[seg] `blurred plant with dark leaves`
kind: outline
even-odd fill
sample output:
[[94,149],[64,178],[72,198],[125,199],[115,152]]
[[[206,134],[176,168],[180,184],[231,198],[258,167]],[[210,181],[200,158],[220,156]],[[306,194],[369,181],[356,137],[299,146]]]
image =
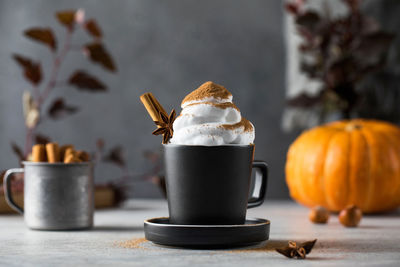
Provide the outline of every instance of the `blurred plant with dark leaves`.
[[[308,109],[317,105],[321,107],[321,120],[331,112],[340,112],[342,118],[350,118],[355,115],[359,116],[363,114],[368,117],[380,117],[373,114],[367,114],[363,111],[374,106],[365,107],[368,96],[371,92],[370,87],[366,82],[373,75],[381,75],[384,70],[388,56],[388,52],[396,36],[381,29],[379,23],[374,19],[366,15],[360,10],[361,0],[342,0],[348,10],[347,14],[332,19],[327,9],[323,13],[305,7],[306,0],[289,1],[285,7],[288,13],[294,17],[297,32],[301,38],[301,43],[298,48],[301,55],[300,70],[310,78],[321,82],[322,87],[317,95],[310,95],[306,93],[302,93],[295,97],[288,100],[287,106]],[[397,89],[395,93],[399,94]]]
[[[99,78],[83,69],[77,69],[66,77],[60,77],[60,69],[67,56],[70,52],[79,52],[91,62],[100,66],[106,71],[115,73],[117,68],[112,57],[103,44],[103,33],[95,18],[85,19],[85,12],[81,9],[56,12],[55,16],[57,20],[65,29],[65,35],[62,45],[58,45],[58,40],[51,27],[33,27],[24,31],[24,36],[47,47],[51,54],[52,62],[47,81],[45,81],[41,62],[20,54],[13,54],[12,57],[21,68],[24,77],[31,86],[31,90],[25,90],[23,94],[23,107],[26,131],[24,150],[15,142],[11,142],[12,150],[21,162],[29,159],[32,144],[44,144],[51,142],[51,138],[37,131],[45,119],[59,120],[67,116],[79,112],[80,108],[72,104],[62,97],[51,97],[51,93],[59,86],[70,86],[81,92],[98,93],[106,92],[108,88]],[[147,180],[160,187],[165,195],[165,182],[163,177],[160,173],[162,172],[160,153],[149,151],[144,151],[143,156],[152,168],[144,173],[131,173],[127,166],[123,151],[123,147],[119,145],[107,148],[104,140],[100,138],[96,140],[95,149],[92,153],[92,160],[95,165],[106,164],[112,164],[121,170],[122,175],[113,179],[111,183],[100,185],[98,187],[110,186],[116,193],[116,203],[126,198],[130,187],[136,178]],[[89,43],[79,44],[72,44],[72,37],[79,30],[86,32],[91,39]],[[13,182],[13,190],[23,191],[23,176]],[[0,175],[0,180],[4,177],[5,170]],[[0,192],[3,190],[0,185]]]
[[[68,54],[72,52],[79,52],[91,62],[100,66],[106,71],[115,73],[117,68],[112,57],[103,44],[103,33],[95,18],[86,19],[84,9],[60,11],[55,14],[56,20],[64,27],[65,35],[61,46],[52,28],[48,27],[33,27],[24,31],[24,36],[31,40],[48,47],[52,60],[51,67],[47,75],[48,79],[44,80],[44,73],[42,69],[42,62],[17,53],[11,56],[21,68],[23,76],[31,86],[31,90],[25,90],[22,99],[26,131],[25,144],[23,150],[16,142],[11,143],[12,149],[20,161],[29,160],[32,144],[46,144],[52,140],[37,130],[45,119],[58,120],[70,115],[77,113],[80,109],[62,97],[51,97],[51,93],[60,86],[70,86],[81,92],[98,93],[106,92],[108,88],[100,79],[86,70],[78,68],[66,77],[61,76],[60,70]],[[116,180],[126,179],[130,176],[126,166],[121,146],[115,146],[105,152],[105,142],[100,138],[96,146],[96,150],[93,154],[95,163],[109,162],[120,168],[123,173],[122,178]],[[88,43],[80,44],[72,44],[72,37],[79,30],[86,32],[91,39]]]
[[[95,19],[86,19],[83,9],[56,12],[55,16],[57,20],[65,29],[65,37],[61,46],[58,44],[58,40],[52,28],[48,27],[36,27],[30,28],[24,31],[24,36],[31,40],[43,45],[47,46],[51,54],[52,60],[51,68],[48,75],[48,80],[44,82],[44,76],[41,62],[20,54],[13,54],[12,57],[21,68],[25,78],[31,86],[33,90],[25,90],[23,96],[23,106],[26,129],[26,138],[23,150],[18,147],[16,143],[12,143],[13,150],[21,161],[27,159],[31,148],[34,143],[45,143],[49,141],[49,138],[38,132],[38,128],[45,118],[56,120],[75,113],[79,111],[78,107],[68,103],[65,99],[61,97],[51,99],[51,93],[60,85],[67,85],[75,88],[79,91],[83,91],[96,93],[107,91],[107,86],[93,75],[82,69],[78,69],[71,74],[68,78],[60,77],[60,69],[68,54],[73,50],[77,50],[92,62],[102,66],[105,71],[114,72],[117,70],[111,55],[106,50],[102,41],[103,34],[101,29]],[[72,44],[72,37],[79,30],[83,30],[93,39],[88,43],[80,45]],[[44,110],[45,105],[49,108]]]

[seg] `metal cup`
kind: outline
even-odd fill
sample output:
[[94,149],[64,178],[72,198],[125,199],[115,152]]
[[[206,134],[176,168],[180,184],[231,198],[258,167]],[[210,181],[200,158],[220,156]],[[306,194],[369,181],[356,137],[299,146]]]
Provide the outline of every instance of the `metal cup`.
[[[32,229],[43,230],[66,230],[90,228],[93,224],[94,200],[94,187],[92,165],[90,162],[67,164],[61,163],[23,162],[24,168],[11,169],[6,172],[4,179],[4,187],[6,200],[10,207],[22,214],[28,227]],[[11,191],[11,176],[16,173],[24,173],[24,209],[20,207],[14,202]]]

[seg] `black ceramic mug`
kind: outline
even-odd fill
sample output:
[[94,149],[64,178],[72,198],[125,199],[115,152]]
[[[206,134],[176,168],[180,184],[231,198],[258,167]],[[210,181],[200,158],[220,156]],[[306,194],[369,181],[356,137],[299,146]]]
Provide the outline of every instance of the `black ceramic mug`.
[[[168,144],[163,146],[166,175],[166,184],[170,222],[174,224],[198,224],[202,225],[209,224],[241,224],[245,222],[247,208],[252,208],[262,204],[265,196],[268,172],[267,163],[260,161],[253,161],[254,155],[254,145],[195,146]],[[254,187],[257,191],[249,195],[258,197],[248,200],[252,168],[260,169],[261,173],[261,182],[256,178]]]

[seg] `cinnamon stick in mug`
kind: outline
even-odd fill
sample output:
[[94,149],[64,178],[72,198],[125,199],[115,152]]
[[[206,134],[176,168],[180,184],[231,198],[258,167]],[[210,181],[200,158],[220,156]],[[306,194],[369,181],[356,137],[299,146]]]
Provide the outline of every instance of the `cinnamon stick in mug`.
[[60,162],[60,152],[59,147],[57,143],[47,143],[46,145],[46,149],[48,161],[49,163],[53,163]]
[[140,96],[140,100],[141,100],[146,109],[153,121],[160,121],[160,113],[162,113],[167,114],[163,107],[161,105],[158,101],[153,95],[152,93],[146,93]]
[[35,162],[45,162],[46,160],[46,155],[45,146],[42,144],[37,144],[32,147],[32,161]]

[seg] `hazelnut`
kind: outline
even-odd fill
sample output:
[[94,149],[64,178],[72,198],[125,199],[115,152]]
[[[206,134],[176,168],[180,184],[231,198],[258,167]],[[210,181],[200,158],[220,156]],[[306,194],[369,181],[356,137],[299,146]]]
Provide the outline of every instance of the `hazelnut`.
[[330,214],[328,210],[325,208],[321,206],[318,206],[311,209],[309,215],[309,219],[314,223],[323,224],[327,223]]
[[357,206],[353,205],[349,206],[340,212],[339,216],[339,220],[341,224],[347,227],[357,227],[362,217],[362,212]]

